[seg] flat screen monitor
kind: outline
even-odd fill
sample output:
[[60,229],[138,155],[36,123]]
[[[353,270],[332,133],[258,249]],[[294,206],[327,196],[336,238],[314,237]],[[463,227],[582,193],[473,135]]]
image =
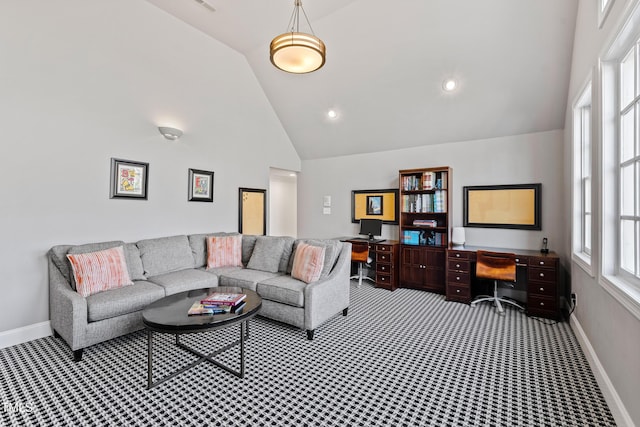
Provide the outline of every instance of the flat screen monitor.
[[360,230],[359,234],[368,236],[369,240],[373,240],[375,236],[380,236],[382,227],[382,220],[376,219],[360,219]]

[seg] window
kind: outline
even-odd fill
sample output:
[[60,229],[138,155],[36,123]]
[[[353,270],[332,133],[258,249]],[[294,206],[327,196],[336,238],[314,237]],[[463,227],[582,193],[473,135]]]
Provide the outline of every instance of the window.
[[573,174],[574,178],[573,195],[573,235],[572,239],[574,259],[591,274],[592,226],[592,155],[591,84],[590,80],[575,103],[573,109]]
[[602,104],[601,161],[602,179],[599,193],[602,216],[598,222],[602,229],[601,275],[598,281],[607,291],[640,319],[640,42],[637,37],[640,32],[640,7],[635,7],[607,52],[603,55],[601,63]]
[[635,279],[640,279],[640,178],[640,113],[639,44],[635,43],[620,64],[620,94],[619,117],[620,134],[618,148],[617,172],[619,177],[619,211],[618,215],[619,227],[620,274],[629,276]]
[[615,0],[596,0],[598,3],[598,27],[600,28],[602,27],[614,1]]

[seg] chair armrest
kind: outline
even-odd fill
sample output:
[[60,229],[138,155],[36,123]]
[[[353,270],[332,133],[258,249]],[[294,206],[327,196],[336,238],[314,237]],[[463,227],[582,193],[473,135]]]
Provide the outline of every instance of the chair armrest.
[[69,283],[55,265],[51,259],[48,259],[49,281],[49,302],[51,326],[69,345],[74,351],[83,347],[86,333],[88,314],[87,306],[85,298],[72,289]]
[[308,284],[305,289],[305,329],[312,330],[320,325],[330,318],[349,306],[350,288],[351,250],[351,244],[347,242],[343,242],[343,246],[336,264],[330,274],[324,279]]

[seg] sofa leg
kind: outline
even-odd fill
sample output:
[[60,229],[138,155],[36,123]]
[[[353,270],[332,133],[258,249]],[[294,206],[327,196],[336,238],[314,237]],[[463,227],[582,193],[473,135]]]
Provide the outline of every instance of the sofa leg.
[[307,335],[307,339],[309,340],[313,340],[314,336],[314,332],[316,331],[312,330],[308,330],[306,331]]
[[342,312],[343,316],[347,316],[348,312],[348,307],[344,309],[343,310]]
[[81,361],[83,353],[83,349],[78,349],[80,350],[74,350],[73,353],[73,358],[74,362],[78,362]]
[[58,339],[62,337],[60,335],[54,328],[53,333],[54,337]]

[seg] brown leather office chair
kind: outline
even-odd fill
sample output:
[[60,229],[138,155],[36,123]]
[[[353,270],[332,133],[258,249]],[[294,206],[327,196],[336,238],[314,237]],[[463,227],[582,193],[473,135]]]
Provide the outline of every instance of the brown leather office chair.
[[370,263],[373,261],[369,256],[369,243],[365,242],[355,242],[351,241],[352,247],[351,262],[358,262],[358,275],[352,276],[351,275],[350,279],[358,279],[358,287],[360,287],[363,279],[368,280],[374,281],[374,279],[364,274],[364,269],[365,265]]
[[476,273],[476,277],[483,279],[492,279],[494,282],[494,291],[493,296],[480,296],[470,303],[473,308],[478,303],[486,301],[494,302],[496,309],[500,314],[504,314],[504,309],[501,303],[507,303],[515,306],[524,311],[524,307],[512,300],[498,297],[498,281],[512,282],[516,282],[516,255],[511,253],[494,252],[477,250]]

